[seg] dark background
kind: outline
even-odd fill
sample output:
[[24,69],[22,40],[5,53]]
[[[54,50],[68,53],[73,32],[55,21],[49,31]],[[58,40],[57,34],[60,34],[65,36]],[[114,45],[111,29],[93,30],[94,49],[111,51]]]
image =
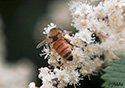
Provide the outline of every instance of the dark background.
[[[7,63],[11,63],[13,64],[17,62],[22,58],[25,57],[30,58],[30,59],[33,63],[36,69],[40,68],[42,66],[47,66],[47,61],[40,57],[39,54],[41,51],[41,49],[37,49],[35,48],[39,41],[35,40],[34,36],[33,36],[36,26],[37,22],[42,15],[44,20],[44,14],[45,16],[48,12],[48,7],[54,0],[0,0],[0,15],[2,18],[4,25],[4,33],[6,37],[6,49],[7,53],[6,60]],[[84,81],[80,81],[81,85],[78,87],[76,88],[84,88],[82,87],[89,88],[100,88],[103,82],[104,81],[100,79],[100,75],[98,76],[91,76],[91,80],[88,80],[88,77],[85,77]],[[34,78],[37,78],[30,81],[36,81],[37,86],[39,86],[41,85],[41,81],[42,80],[38,79],[38,72],[37,70],[37,74],[34,74]],[[68,88],[73,88],[73,86],[68,86]],[[46,19],[49,20],[49,17]],[[42,25],[46,25],[48,24],[44,24]],[[45,35],[40,34],[43,36]],[[42,37],[41,40],[43,40]]]

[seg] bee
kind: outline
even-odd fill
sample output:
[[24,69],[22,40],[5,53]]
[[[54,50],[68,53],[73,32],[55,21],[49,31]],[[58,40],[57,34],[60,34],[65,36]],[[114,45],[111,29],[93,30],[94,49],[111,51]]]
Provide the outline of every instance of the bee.
[[72,61],[73,60],[72,49],[71,45],[72,45],[68,39],[64,38],[65,33],[66,34],[69,34],[73,32],[71,31],[64,31],[64,32],[59,28],[52,28],[47,36],[47,39],[44,40],[38,44],[36,48],[40,48],[42,46],[46,43],[47,43],[50,50],[52,51],[52,47],[58,54],[59,55],[65,60],[68,61]]

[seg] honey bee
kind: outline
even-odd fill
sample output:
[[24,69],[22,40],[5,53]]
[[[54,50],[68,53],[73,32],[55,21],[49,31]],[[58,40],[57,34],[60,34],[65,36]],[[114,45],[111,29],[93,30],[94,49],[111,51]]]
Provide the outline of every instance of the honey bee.
[[73,32],[71,31],[64,31],[64,32],[60,30],[62,29],[58,28],[52,28],[47,36],[47,39],[44,40],[38,44],[36,48],[40,48],[42,46],[46,43],[47,43],[50,50],[52,50],[52,47],[58,54],[59,55],[65,60],[68,61],[72,61],[73,60],[72,49],[71,45],[73,44],[70,44],[69,40],[68,40],[65,38],[64,37],[65,34],[69,34]]

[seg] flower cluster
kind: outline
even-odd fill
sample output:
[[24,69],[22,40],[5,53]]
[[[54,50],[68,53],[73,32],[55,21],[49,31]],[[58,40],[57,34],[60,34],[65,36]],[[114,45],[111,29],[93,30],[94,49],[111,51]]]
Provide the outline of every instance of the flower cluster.
[[[124,35],[125,29],[124,19],[125,11],[125,1],[123,0],[105,0],[104,2],[100,2],[97,6],[94,6],[88,3],[84,3],[77,1],[73,1],[69,3],[69,8],[71,12],[72,16],[72,26],[76,28],[78,31],[77,33],[71,36],[67,35],[63,36],[68,39],[73,46],[72,55],[73,53],[73,59],[74,60],[65,62],[53,49],[50,53],[48,46],[44,50],[44,51],[47,56],[47,58],[49,54],[48,63],[51,65],[48,67],[42,67],[38,70],[40,71],[39,77],[42,81],[43,85],[39,88],[54,88],[58,87],[59,88],[63,88],[67,86],[68,84],[71,85],[79,85],[79,80],[83,80],[84,76],[92,74],[98,71],[104,62],[108,60],[111,60],[114,55],[112,53],[113,50],[124,48],[125,42],[125,33]],[[48,34],[51,29],[57,26],[51,23],[48,27],[49,28],[45,28],[45,34]],[[32,83],[28,86],[31,88],[36,88],[35,84],[33,83]],[[52,55],[56,53],[56,58]]]

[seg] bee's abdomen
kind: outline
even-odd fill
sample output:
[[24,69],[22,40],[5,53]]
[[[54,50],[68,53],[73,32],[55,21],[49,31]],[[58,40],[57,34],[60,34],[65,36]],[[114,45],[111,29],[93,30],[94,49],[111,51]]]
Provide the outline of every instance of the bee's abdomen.
[[60,56],[70,61],[72,61],[73,57],[72,54],[71,49],[65,40],[61,39],[56,40],[58,41],[53,42],[53,47]]

